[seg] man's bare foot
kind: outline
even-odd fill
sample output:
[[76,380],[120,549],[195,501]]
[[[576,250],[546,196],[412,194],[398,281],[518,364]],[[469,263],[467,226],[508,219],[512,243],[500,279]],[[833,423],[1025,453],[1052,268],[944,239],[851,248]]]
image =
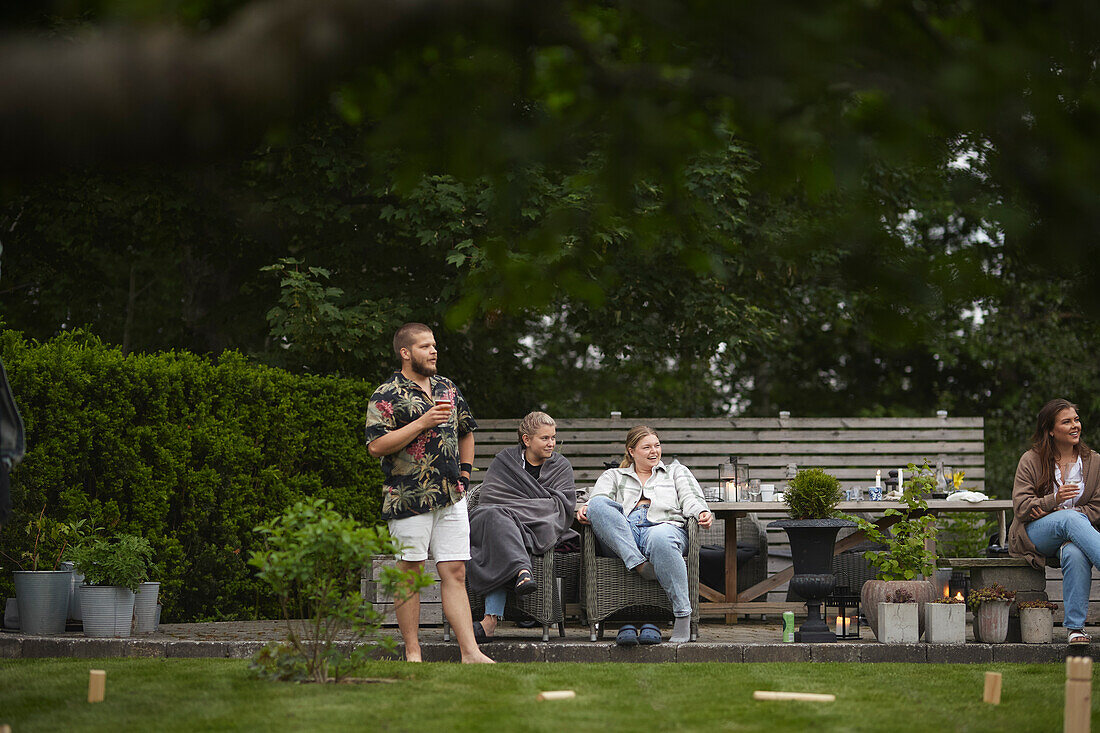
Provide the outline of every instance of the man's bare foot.
[[463,653],[461,660],[462,664],[495,663],[493,660],[479,650],[468,655]]
[[421,650],[419,647],[412,649],[406,646],[404,655],[407,662],[414,662],[418,663],[422,661]]

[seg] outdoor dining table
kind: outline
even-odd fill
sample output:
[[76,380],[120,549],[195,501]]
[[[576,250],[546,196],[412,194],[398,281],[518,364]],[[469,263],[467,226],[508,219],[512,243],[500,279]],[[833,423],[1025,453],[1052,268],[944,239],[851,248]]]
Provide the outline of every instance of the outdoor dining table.
[[[787,505],[779,501],[750,501],[728,502],[708,502],[709,507],[717,518],[725,520],[725,588],[721,590],[700,585],[700,594],[710,602],[700,604],[700,614],[706,616],[725,615],[727,623],[735,623],[737,614],[756,614],[779,613],[805,604],[761,602],[757,599],[787,582],[793,577],[793,566],[784,569],[739,593],[737,591],[737,544],[736,519],[750,513],[775,514],[777,519],[787,514]],[[931,499],[927,502],[929,514],[938,514],[952,512],[996,512],[999,520],[999,544],[1005,547],[1006,527],[1005,512],[1012,509],[1012,500],[989,500],[974,502],[962,500]],[[907,506],[901,501],[864,501],[843,501],[837,507],[840,512],[880,514],[888,509],[907,510]],[[839,554],[866,541],[865,533],[861,530],[837,541],[833,553]],[[881,527],[888,527],[901,519],[901,515],[879,516],[874,522]]]

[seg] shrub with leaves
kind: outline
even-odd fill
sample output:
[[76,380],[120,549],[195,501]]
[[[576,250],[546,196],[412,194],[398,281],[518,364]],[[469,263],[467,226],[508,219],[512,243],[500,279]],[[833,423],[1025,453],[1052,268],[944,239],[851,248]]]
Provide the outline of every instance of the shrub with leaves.
[[[907,506],[904,511],[892,508],[883,511],[884,517],[902,517],[889,526],[889,534],[880,526],[864,518],[849,516],[865,534],[868,540],[885,546],[884,550],[872,550],[865,552],[864,556],[875,569],[877,578],[883,580],[910,580],[925,576],[931,576],[934,570],[936,556],[929,546],[936,537],[936,518],[927,513],[928,506],[924,496],[926,486],[923,482],[917,481],[907,485],[901,501]],[[917,471],[911,463],[908,470]]]
[[[153,546],[165,622],[279,618],[278,602],[246,561],[262,542],[254,530],[300,500],[315,497],[333,501],[336,510],[369,525],[377,522],[382,492],[380,463],[363,448],[363,410],[376,382],[298,375],[253,363],[241,353],[226,351],[213,358],[183,352],[126,354],[85,332],[67,332],[40,344],[13,332],[0,330],[0,351],[27,427],[27,443],[32,449],[11,476],[13,519],[0,530],[0,549],[21,563],[35,542],[23,529],[46,507],[45,517],[69,524],[84,520],[114,532],[142,535]],[[14,595],[11,573],[0,573],[0,598]],[[41,553],[40,569],[56,558],[58,548]]]
[[789,483],[784,493],[784,500],[790,511],[790,516],[794,519],[822,519],[834,516],[837,504],[844,498],[839,479],[819,468],[801,469]]
[[990,586],[978,589],[971,589],[967,597],[967,605],[970,610],[976,612],[981,604],[988,601],[1012,601],[1015,597],[1015,591],[1009,590],[999,584],[995,583]]
[[[261,676],[285,680],[339,681],[359,666],[376,647],[393,649],[392,638],[376,639],[382,617],[360,596],[361,569],[370,565],[372,555],[397,553],[400,548],[384,527],[370,528],[336,512],[329,502],[315,499],[298,503],[281,516],[254,529],[263,537],[264,548],[252,553],[249,563],[259,569],[258,577],[270,585],[280,603],[288,635],[284,643],[267,647],[254,658],[252,669]],[[426,574],[387,569],[380,581],[386,592],[407,595],[434,582]]]
[[153,559],[153,551],[149,542],[144,538],[127,534],[122,534],[112,539],[96,538],[83,542],[71,551],[70,556],[76,569],[83,574],[85,583],[89,585],[114,586],[124,587],[135,592],[139,585],[148,579]]

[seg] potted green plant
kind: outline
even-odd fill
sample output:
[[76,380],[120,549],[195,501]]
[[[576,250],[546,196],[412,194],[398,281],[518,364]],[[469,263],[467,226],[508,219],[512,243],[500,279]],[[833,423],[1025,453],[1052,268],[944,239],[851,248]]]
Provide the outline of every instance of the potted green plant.
[[768,526],[783,528],[789,537],[795,573],[790,582],[790,588],[807,601],[807,619],[795,635],[795,641],[825,643],[836,642],[836,636],[821,616],[820,609],[822,601],[835,587],[835,577],[832,572],[832,557],[837,533],[841,528],[855,525],[850,519],[838,517],[836,509],[843,496],[839,480],[820,468],[802,469],[791,479],[784,493],[784,500],[789,510],[790,518],[771,522]]
[[1044,600],[1035,600],[1018,603],[1020,621],[1021,639],[1023,643],[1034,644],[1051,643],[1053,639],[1053,611],[1057,609],[1057,604]]
[[85,636],[125,637],[130,635],[134,609],[134,593],[148,576],[152,560],[152,548],[144,538],[127,534],[121,534],[112,539],[97,538],[83,543],[72,551],[72,560],[77,570],[83,573],[85,582],[79,589]]
[[906,481],[901,500],[906,509],[888,508],[883,513],[884,527],[861,517],[850,517],[871,541],[884,547],[880,550],[868,550],[864,556],[875,570],[876,579],[867,581],[861,589],[861,604],[873,632],[877,634],[877,606],[900,587],[913,595],[918,605],[919,634],[924,635],[925,607],[936,595],[934,586],[929,580],[935,569],[935,554],[931,548],[936,535],[935,517],[927,513],[928,506],[925,498],[931,474],[926,462],[921,469],[910,463],[907,474],[913,478]]
[[50,635],[64,632],[69,608],[72,572],[61,568],[61,559],[73,540],[78,538],[83,521],[72,523],[62,523],[47,517],[44,505],[41,512],[27,523],[26,532],[30,547],[18,558],[7,553],[2,553],[19,567],[13,574],[21,631],[27,634]]
[[965,601],[960,597],[948,596],[938,597],[925,605],[925,639],[928,644],[964,644],[966,628]]
[[877,618],[879,626],[876,636],[881,643],[916,643],[919,638],[919,626],[918,607],[912,594],[904,588],[897,588],[887,600],[879,604]]
[[1009,608],[1015,596],[1015,591],[1008,590],[999,584],[995,583],[990,586],[978,589],[972,589],[967,596],[967,605],[974,613],[974,628],[976,640],[985,643],[1003,643],[1007,637],[1008,629]]

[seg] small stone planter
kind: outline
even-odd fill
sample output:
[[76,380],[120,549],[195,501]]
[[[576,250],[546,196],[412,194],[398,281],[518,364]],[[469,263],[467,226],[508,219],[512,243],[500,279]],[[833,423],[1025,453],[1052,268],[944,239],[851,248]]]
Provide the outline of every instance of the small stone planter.
[[877,620],[879,625],[877,636],[878,640],[883,643],[917,643],[920,638],[918,604],[914,602],[910,603],[884,603],[879,603]]
[[945,603],[930,603],[925,606],[925,639],[928,644],[965,644],[966,636],[966,608],[964,604],[960,603],[949,604]]
[[1052,610],[1048,608],[1019,608],[1021,639],[1023,643],[1032,644],[1038,644],[1051,643],[1053,639],[1053,619]]
[[1005,600],[983,601],[975,613],[974,629],[976,639],[983,643],[1002,643],[1007,639],[1009,611],[1011,601]]

